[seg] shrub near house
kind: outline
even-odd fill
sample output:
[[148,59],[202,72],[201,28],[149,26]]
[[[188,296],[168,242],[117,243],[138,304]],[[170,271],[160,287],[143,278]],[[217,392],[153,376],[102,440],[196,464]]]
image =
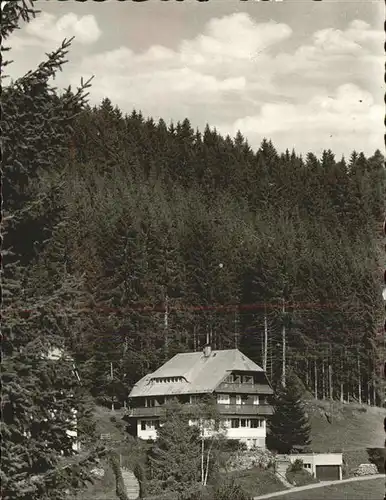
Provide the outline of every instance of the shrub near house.
[[318,482],[318,480],[312,476],[312,475],[304,466],[304,462],[298,459],[291,463],[288,467],[286,473],[286,478],[289,483],[295,486],[301,486]]

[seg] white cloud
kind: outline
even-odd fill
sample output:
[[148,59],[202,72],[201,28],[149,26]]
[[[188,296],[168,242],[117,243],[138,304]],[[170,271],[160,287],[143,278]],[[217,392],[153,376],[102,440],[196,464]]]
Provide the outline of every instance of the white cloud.
[[348,71],[356,71],[361,72],[365,71],[363,64],[374,64],[374,56],[379,55],[383,49],[384,34],[379,30],[372,30],[368,24],[360,20],[353,20],[346,30],[342,30],[331,28],[320,30],[313,34],[312,43],[300,47],[292,54],[278,54],[276,58],[276,65],[275,70],[281,73],[296,72],[307,72],[307,77],[323,78],[327,67],[333,73],[341,74]]
[[135,106],[147,114],[163,115],[167,118],[181,119],[190,106],[193,113],[201,113],[205,121],[213,121],[219,111],[221,116],[229,113],[220,104],[223,99],[232,99],[237,95],[238,99],[250,101],[248,94],[251,90],[262,89],[266,92],[272,85],[272,72],[262,72],[256,76],[256,57],[268,57],[269,50],[290,36],[292,31],[287,25],[273,22],[265,23],[257,23],[244,12],[218,18],[211,19],[203,33],[190,40],[183,40],[175,51],[155,44],[143,53],[135,53],[128,47],[122,46],[116,49],[84,58],[79,73],[73,76],[72,83],[78,82],[81,74],[86,77],[92,74],[96,75],[93,85],[93,95],[99,99],[107,95],[124,108]]
[[362,49],[361,45],[349,37],[345,33],[340,30],[336,30],[332,28],[321,30],[314,34],[314,48],[330,53],[335,54],[339,54],[356,53]]
[[295,145],[300,152],[310,149],[317,151],[329,147],[346,154],[357,144],[370,150],[382,145],[382,106],[376,105],[370,88],[364,88],[364,82],[378,81],[370,75],[381,59],[371,53],[375,41],[381,46],[381,34],[361,20],[352,21],[345,30],[327,28],[314,33],[309,43],[286,53],[282,42],[291,37],[292,31],[288,25],[272,22],[259,24],[244,12],[210,20],[203,33],[190,40],[185,40],[174,50],[157,45],[150,47],[145,53],[135,53],[127,46],[83,59],[80,72],[72,82],[78,81],[81,73],[86,77],[95,73],[92,95],[99,100],[107,95],[127,112],[135,107],[147,115],[177,120],[188,116],[194,125],[203,126],[207,121],[223,132],[234,134],[239,128],[253,146],[258,146],[263,136],[271,137],[281,149]]
[[239,130],[253,142],[258,143],[264,137],[270,137],[280,149],[291,148],[294,144],[300,152],[314,151],[319,153],[324,149],[330,148],[338,154],[347,154],[355,148],[371,153],[377,148],[381,147],[383,134],[382,127],[384,112],[383,105],[375,103],[371,94],[350,83],[346,83],[339,86],[332,95],[325,94],[317,95],[307,102],[299,104],[279,103],[267,103],[262,106],[258,114],[238,119],[231,125],[224,125],[217,127],[221,131],[234,134]]
[[[225,133],[234,133],[240,128],[252,146],[257,147],[264,136],[271,137],[279,149],[294,146],[300,151],[313,150],[318,151],[327,147],[346,154],[355,147],[371,150],[383,145],[383,110],[382,100],[383,90],[383,34],[359,19],[350,22],[345,30],[329,28],[316,31],[303,46],[294,46],[292,30],[288,25],[274,22],[258,23],[244,12],[209,20],[202,33],[193,38],[184,40],[174,49],[155,44],[141,54],[123,45],[99,54],[89,54],[86,48],[76,52],[82,57],[67,68],[65,74],[70,74],[70,83],[77,86],[81,76],[88,77],[95,74],[90,97],[95,102],[107,96],[126,113],[135,108],[155,118],[180,120],[188,116],[194,126],[203,127],[207,122]],[[71,13],[59,18],[43,13],[27,27],[23,36],[12,37],[12,47],[38,44],[46,46],[48,41],[57,42],[76,34],[76,41],[86,44],[98,39],[101,33],[93,16],[78,17]],[[291,41],[291,50],[284,42]]]
[[369,24],[361,20],[358,19],[351,22],[346,32],[347,36],[353,40],[361,41],[363,42],[372,41],[379,42],[383,38],[384,34],[379,30],[373,30]]
[[293,33],[289,25],[272,22],[259,24],[255,22],[245,13],[237,13],[221,18],[214,18],[208,24],[205,33],[192,40],[185,41],[181,44],[180,51],[181,60],[189,64],[205,64],[232,59],[251,60],[260,52],[265,50],[289,37]]
[[91,44],[98,40],[101,35],[101,31],[94,16],[92,15],[78,16],[73,13],[68,13],[58,18],[52,14],[46,13],[41,13],[26,26],[26,33],[40,40],[59,42],[66,38],[76,37],[76,41],[83,44]]

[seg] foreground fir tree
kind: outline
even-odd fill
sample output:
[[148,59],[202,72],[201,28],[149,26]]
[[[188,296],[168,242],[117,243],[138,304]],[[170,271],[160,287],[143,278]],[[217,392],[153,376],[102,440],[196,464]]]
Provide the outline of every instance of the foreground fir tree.
[[155,493],[165,490],[174,491],[182,491],[186,488],[197,484],[200,480],[200,433],[198,427],[194,426],[189,426],[189,417],[187,413],[183,412],[183,408],[172,404],[168,410],[164,420],[158,430],[157,435],[157,439],[149,454],[148,461],[149,476],[151,487]]
[[191,488],[204,487],[208,484],[208,480],[211,473],[217,470],[221,459],[221,452],[225,443],[224,431],[218,411],[212,399],[206,399],[193,405],[185,405],[175,401],[167,404],[165,415],[161,420],[157,433],[157,439],[148,456],[148,466],[150,486],[154,493],[166,490],[184,492]]
[[[81,278],[66,272],[66,244],[52,243],[65,224],[59,199],[60,185],[58,179],[65,164],[69,132],[74,116],[84,107],[86,83],[75,94],[69,89],[59,96],[48,82],[62,67],[70,42],[65,41],[58,50],[48,55],[47,59],[35,70],[7,85],[3,85],[2,97],[3,141],[2,155],[3,165],[3,268],[2,390],[1,499],[6,500],[62,500],[69,491],[81,488],[89,477],[88,470],[99,452],[86,445],[83,453],[76,453],[76,442],[87,440],[88,417],[82,388],[70,357],[66,355],[69,333],[79,319],[75,311],[81,304]],[[36,14],[30,1],[3,2],[1,34],[4,43],[22,21],[29,22]],[[47,259],[47,251],[51,247],[52,258]],[[2,72],[7,63],[2,61]]]
[[311,428],[301,400],[301,396],[293,377],[289,377],[287,382],[286,387],[280,387],[276,392],[274,404],[274,413],[269,421],[269,432],[267,436],[267,446],[271,449],[283,454],[287,454],[295,449],[304,448],[310,444],[310,434]]

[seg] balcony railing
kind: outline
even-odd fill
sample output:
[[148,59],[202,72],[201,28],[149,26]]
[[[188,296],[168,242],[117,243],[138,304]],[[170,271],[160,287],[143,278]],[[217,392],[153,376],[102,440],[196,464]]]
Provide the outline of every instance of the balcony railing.
[[[222,415],[267,416],[272,415],[273,411],[272,407],[270,405],[262,404],[257,405],[249,404],[243,404],[239,405],[233,404],[217,404],[218,411]],[[141,417],[159,417],[165,414],[165,408],[162,406],[156,406],[152,407],[147,407],[129,408],[129,416],[138,418]],[[186,404],[186,411],[189,411],[190,404]]]
[[272,406],[265,404],[253,405],[255,404],[243,404],[239,405],[235,404],[218,404],[217,407],[221,415],[246,415],[252,416],[256,415],[261,416],[267,416],[272,415],[273,411]]
[[156,406],[152,407],[146,407],[130,408],[128,412],[130,417],[158,417],[164,415],[165,412],[165,408],[161,406]]
[[273,394],[273,390],[269,386],[268,384],[262,384],[254,383],[256,384],[238,383],[233,383],[223,382],[216,388],[216,392],[221,392],[243,394],[257,394],[268,395]]

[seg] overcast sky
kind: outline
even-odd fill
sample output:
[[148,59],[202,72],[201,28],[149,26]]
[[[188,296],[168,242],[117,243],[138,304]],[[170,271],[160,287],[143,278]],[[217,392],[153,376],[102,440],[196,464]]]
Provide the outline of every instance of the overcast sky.
[[91,103],[97,103],[107,96],[125,112],[130,113],[134,108],[153,118],[177,121],[188,117],[193,125],[202,129],[206,123],[233,136],[239,128],[254,149],[258,147],[263,137],[271,138],[280,151],[294,147],[299,152],[313,151],[318,154],[324,149],[331,148],[336,155],[349,155],[354,148],[371,155],[377,147],[383,151],[384,87],[383,81],[384,65],[383,0],[325,0],[318,2],[307,0],[289,0],[265,2],[232,0],[210,0],[206,3],[189,0],[183,2],[152,0],[143,3],[108,1],[104,2],[40,1],[37,5],[42,11],[33,22],[25,26],[9,39],[14,62],[7,72],[14,78],[33,68],[44,58],[44,53],[56,48],[64,37],[76,36],[68,56],[69,60],[56,84],[61,86],[78,84],[81,77],[95,76],[90,97]]

